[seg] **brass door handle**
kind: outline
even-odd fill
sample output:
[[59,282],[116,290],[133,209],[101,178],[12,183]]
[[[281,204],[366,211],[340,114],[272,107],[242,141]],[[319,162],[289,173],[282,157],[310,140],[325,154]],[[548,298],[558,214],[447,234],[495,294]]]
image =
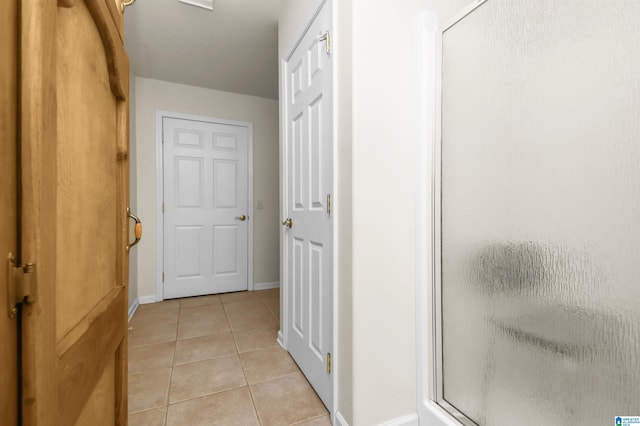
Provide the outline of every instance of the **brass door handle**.
[[235,220],[245,221],[248,217],[245,215],[241,215],[237,217],[235,217]]
[[134,4],[136,0],[127,0],[129,1],[122,0],[120,4],[120,10],[124,15],[125,8]]
[[130,209],[131,208],[127,207],[127,214],[128,218],[132,219],[135,221],[134,232],[135,240],[131,243],[126,246],[126,250],[128,251],[132,247],[139,243],[141,239],[142,235],[142,224],[139,218],[131,213]]
[[288,218],[282,222],[282,225],[287,226],[289,227],[287,228],[292,228],[293,224],[293,222],[291,218]]

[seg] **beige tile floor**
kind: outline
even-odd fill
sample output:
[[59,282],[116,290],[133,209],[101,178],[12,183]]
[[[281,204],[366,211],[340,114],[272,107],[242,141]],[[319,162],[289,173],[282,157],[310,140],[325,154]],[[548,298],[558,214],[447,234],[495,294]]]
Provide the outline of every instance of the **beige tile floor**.
[[316,426],[331,425],[328,412],[288,353],[280,348],[276,341],[279,319],[279,289],[234,293],[172,300],[139,307],[129,324],[129,426],[152,425],[209,425]]

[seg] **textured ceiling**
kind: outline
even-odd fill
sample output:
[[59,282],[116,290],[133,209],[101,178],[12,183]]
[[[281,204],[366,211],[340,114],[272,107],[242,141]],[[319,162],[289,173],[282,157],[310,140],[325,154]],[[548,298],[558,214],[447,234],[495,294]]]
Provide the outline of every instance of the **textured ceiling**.
[[133,6],[126,9],[125,18],[125,45],[130,56],[133,73],[138,76],[220,90],[276,99],[278,95],[277,21],[285,0],[214,0],[214,10],[212,11],[181,3],[177,0],[138,0]]

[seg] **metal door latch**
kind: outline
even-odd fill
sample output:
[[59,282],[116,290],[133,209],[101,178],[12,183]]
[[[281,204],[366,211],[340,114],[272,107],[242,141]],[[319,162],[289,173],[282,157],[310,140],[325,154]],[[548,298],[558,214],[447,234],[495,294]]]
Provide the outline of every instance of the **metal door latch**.
[[319,36],[318,39],[319,42],[326,41],[326,54],[330,55],[331,53],[331,36],[329,31],[328,31]]
[[23,303],[30,304],[35,302],[37,297],[36,274],[36,264],[30,263],[23,265],[17,265],[15,256],[10,252],[7,260],[7,292],[8,314],[11,319],[15,318],[17,311],[17,305]]

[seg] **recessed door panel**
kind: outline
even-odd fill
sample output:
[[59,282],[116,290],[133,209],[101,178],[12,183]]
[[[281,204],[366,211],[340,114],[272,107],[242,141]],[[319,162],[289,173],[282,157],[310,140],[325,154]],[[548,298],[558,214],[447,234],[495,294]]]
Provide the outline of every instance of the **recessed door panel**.
[[238,148],[238,141],[236,136],[232,134],[225,134],[213,133],[213,142],[214,150],[223,150],[236,151]]
[[304,209],[305,203],[304,199],[305,189],[304,159],[305,131],[305,117],[302,113],[292,120],[291,143],[292,157],[295,159],[292,171],[293,175],[293,179],[291,181],[293,196],[293,208],[297,210]]
[[291,95],[292,97],[290,102],[295,103],[298,97],[302,94],[303,88],[303,76],[302,61],[299,61],[295,67],[293,67],[290,75]]
[[176,279],[197,277],[201,277],[203,273],[201,261],[204,250],[204,237],[203,235],[204,227],[200,226],[180,226],[175,229],[176,240],[176,245],[175,250],[176,256],[175,261]]
[[221,275],[237,274],[239,272],[238,267],[238,226],[215,226],[213,231],[214,243],[214,276]]
[[[100,34],[90,18],[88,10],[81,5],[70,10],[60,9],[60,19],[66,24],[60,25],[57,38],[58,61],[57,74],[58,99],[57,204],[56,215],[59,219],[57,227],[57,251],[66,255],[60,258],[57,273],[59,282],[86,283],[78,286],[58,286],[56,298],[57,303],[66,308],[57,314],[57,338],[62,338],[92,309],[111,291],[117,281],[116,263],[112,261],[118,239],[117,226],[117,195],[115,186],[117,169],[116,157],[118,140],[113,137],[117,134],[116,100],[109,88],[109,76]],[[72,15],[77,13],[85,31],[85,42],[80,44],[79,49],[69,49],[70,42],[77,34]],[[71,268],[66,266],[67,260],[81,258],[90,250],[91,257]],[[76,219],[81,210],[85,225],[78,228]],[[80,109],[76,98],[77,94],[82,94],[84,107]],[[94,78],[67,78],[74,74],[90,76],[93,72]]]
[[176,175],[175,180],[177,188],[176,195],[176,205],[181,208],[196,207],[203,207],[203,181],[204,179],[203,160],[197,158],[175,157],[175,167]]
[[309,110],[309,163],[310,167],[309,172],[309,177],[310,187],[309,194],[310,198],[309,203],[312,210],[323,209],[324,205],[323,198],[323,193],[326,197],[326,192],[323,187],[323,172],[325,172],[323,165],[324,160],[323,155],[322,145],[324,141],[322,117],[323,108],[321,95],[310,103]]
[[293,300],[293,327],[300,337],[304,337],[304,312],[306,308],[304,293],[306,278],[304,265],[305,254],[304,241],[295,237],[293,240],[292,275],[293,279],[291,296]]
[[324,289],[322,284],[325,279],[323,276],[323,243],[310,242],[309,246],[309,284],[310,298],[320,302],[311,304],[310,305],[309,319],[310,323],[308,328],[309,332],[309,339],[310,347],[317,357],[322,361],[324,351],[322,342],[323,334],[323,309],[324,307],[322,302]]
[[203,148],[203,140],[204,138],[202,132],[184,129],[175,129],[174,138],[174,142],[176,147],[197,148]]
[[323,58],[322,56],[325,52],[321,43],[314,41],[311,47],[308,52],[308,65],[309,75],[308,80],[311,85],[316,77],[321,77],[322,66],[323,62]]
[[238,165],[237,161],[221,160],[213,160],[214,179],[213,183],[214,193],[214,204],[215,208],[237,208],[238,182]]

